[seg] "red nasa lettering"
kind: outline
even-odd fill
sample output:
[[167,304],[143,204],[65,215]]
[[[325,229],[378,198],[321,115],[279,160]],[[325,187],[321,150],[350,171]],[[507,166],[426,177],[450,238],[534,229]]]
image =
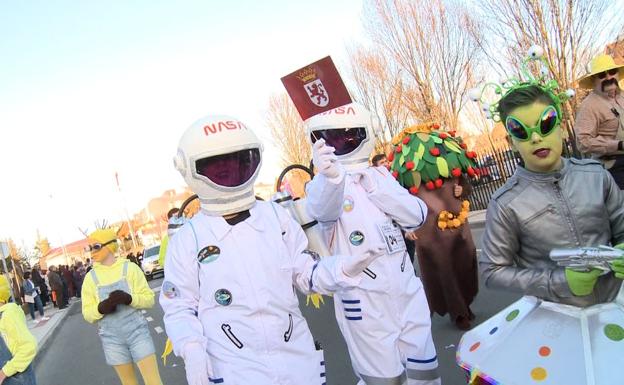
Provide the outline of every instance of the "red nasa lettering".
[[203,127],[205,135],[214,134],[222,132],[223,130],[227,130],[246,129],[246,126],[242,122],[238,121],[226,120],[228,121],[220,121],[209,124]]
[[350,106],[345,108],[345,106],[341,106],[336,108],[332,110],[327,111],[320,114],[321,115],[337,114],[340,115],[340,114],[355,115],[355,110]]

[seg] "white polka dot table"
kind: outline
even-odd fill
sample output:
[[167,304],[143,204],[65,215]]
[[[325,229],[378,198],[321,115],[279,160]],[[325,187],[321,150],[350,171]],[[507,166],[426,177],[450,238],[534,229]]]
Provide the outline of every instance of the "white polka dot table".
[[624,298],[624,287],[614,302],[583,308],[543,301],[535,297],[525,296],[488,320],[463,335],[456,354],[458,364],[469,372],[476,383],[512,385],[624,385]]

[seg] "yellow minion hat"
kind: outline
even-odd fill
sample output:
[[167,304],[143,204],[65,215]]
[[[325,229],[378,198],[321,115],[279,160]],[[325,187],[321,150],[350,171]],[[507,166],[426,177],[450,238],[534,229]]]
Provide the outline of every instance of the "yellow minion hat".
[[[91,233],[88,238],[92,241],[103,244],[112,240],[117,239],[117,235],[115,231],[111,229],[98,229]],[[119,246],[117,242],[113,242],[105,246],[113,253],[117,251]]]
[[7,279],[4,275],[0,275],[0,301],[6,303],[7,303],[10,297],[10,285]]
[[593,81],[592,77],[597,74],[606,71],[613,69],[619,69],[619,76],[622,81],[624,77],[624,65],[620,65],[616,64],[614,60],[610,55],[604,54],[600,54],[592,59],[588,65],[588,73],[582,77],[578,80],[579,86],[586,89],[593,89]]

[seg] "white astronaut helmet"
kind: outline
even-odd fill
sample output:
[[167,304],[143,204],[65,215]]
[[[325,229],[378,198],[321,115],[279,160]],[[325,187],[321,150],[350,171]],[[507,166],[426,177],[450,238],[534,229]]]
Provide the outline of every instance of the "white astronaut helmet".
[[242,122],[234,117],[222,115],[211,115],[200,119],[191,125],[184,133],[179,142],[177,155],[174,159],[174,165],[181,174],[191,190],[197,194],[203,211],[210,215],[220,216],[235,213],[249,209],[255,204],[254,183],[261,168],[263,147],[256,135]]
[[347,171],[367,167],[370,155],[374,149],[373,124],[371,113],[363,106],[357,103],[353,103],[313,116],[305,121],[307,138],[312,144],[323,137],[328,146],[334,147],[338,160]]

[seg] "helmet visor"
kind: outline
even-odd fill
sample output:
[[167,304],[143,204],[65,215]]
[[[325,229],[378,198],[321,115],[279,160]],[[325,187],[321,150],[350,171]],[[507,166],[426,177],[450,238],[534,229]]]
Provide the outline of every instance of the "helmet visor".
[[366,138],[366,131],[365,127],[357,127],[355,128],[329,129],[312,131],[311,138],[312,143],[314,143],[321,138],[325,140],[326,144],[335,148],[335,155],[344,155],[352,152],[357,149]]
[[217,185],[227,187],[236,187],[245,184],[254,174],[260,163],[260,152],[258,148],[254,148],[200,159],[195,162],[195,166],[198,174],[204,176]]

